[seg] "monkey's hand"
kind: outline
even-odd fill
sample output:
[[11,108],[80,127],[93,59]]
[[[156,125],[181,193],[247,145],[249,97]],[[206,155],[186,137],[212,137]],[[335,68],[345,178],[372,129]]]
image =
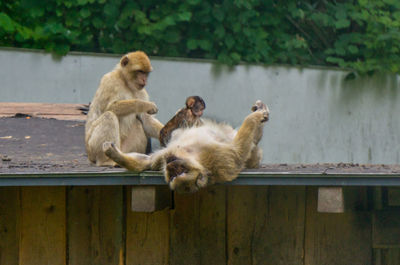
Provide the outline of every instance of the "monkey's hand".
[[145,102],[147,103],[145,108],[145,112],[151,115],[154,114],[156,114],[158,111],[158,109],[155,103],[151,102]]
[[258,112],[262,113],[263,117],[261,121],[261,122],[265,122],[269,120],[269,109],[261,100],[257,100],[253,106],[252,106],[251,110],[254,112]]

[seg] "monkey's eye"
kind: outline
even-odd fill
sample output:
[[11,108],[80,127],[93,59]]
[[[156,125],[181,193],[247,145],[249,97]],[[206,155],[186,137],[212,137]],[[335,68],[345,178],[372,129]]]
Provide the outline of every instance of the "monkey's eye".
[[148,76],[149,74],[149,72],[146,72],[142,70],[139,70],[135,72],[142,75],[144,75]]

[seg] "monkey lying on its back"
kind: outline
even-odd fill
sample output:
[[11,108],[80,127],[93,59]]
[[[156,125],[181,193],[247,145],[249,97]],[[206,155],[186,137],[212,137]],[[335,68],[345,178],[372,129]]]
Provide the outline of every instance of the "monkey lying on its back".
[[103,148],[106,155],[120,165],[132,171],[155,170],[163,170],[165,179],[171,189],[180,192],[194,192],[199,189],[215,183],[220,183],[234,180],[243,168],[254,168],[258,167],[262,156],[262,151],[257,145],[262,136],[263,130],[263,126],[269,117],[269,108],[263,103],[258,100],[252,108],[253,112],[246,117],[238,131],[235,131],[232,127],[228,125],[205,120],[201,126],[188,128],[177,129],[166,147],[150,155],[146,155],[137,153],[123,153],[111,142],[104,143]]

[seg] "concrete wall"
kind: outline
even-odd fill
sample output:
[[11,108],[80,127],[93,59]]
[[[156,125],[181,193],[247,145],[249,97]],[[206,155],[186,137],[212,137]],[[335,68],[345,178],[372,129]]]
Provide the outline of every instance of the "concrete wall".
[[[265,127],[265,133],[261,145],[264,150],[264,163],[315,163],[330,162],[385,163],[389,164],[400,163],[400,78],[394,75],[376,75],[371,78],[362,78],[352,81],[344,81],[345,71],[333,69],[301,68],[277,66],[242,65],[232,68],[218,65],[208,61],[190,60],[169,60],[153,57],[152,62],[155,71],[151,74],[147,89],[151,98],[159,107],[158,119],[165,123],[184,103],[186,96],[197,94],[203,97],[207,105],[206,116],[238,126],[249,111],[251,104],[259,98],[269,105],[272,117]],[[0,102],[44,102],[67,103],[86,103],[91,101],[102,75],[112,69],[119,60],[119,56],[73,54],[60,58],[42,52],[2,49],[0,53]]]

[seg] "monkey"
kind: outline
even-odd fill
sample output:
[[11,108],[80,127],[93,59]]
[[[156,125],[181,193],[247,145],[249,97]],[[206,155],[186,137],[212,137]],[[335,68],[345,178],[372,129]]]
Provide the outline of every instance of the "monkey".
[[149,97],[145,88],[149,74],[153,69],[147,55],[141,51],[129,52],[121,58],[120,61],[111,72],[107,73],[102,77],[98,88],[91,102],[85,125],[85,145],[89,161],[99,166],[116,166],[115,162],[105,155],[103,148],[103,142],[112,142],[124,152],[130,152],[145,153],[149,136],[158,139],[163,124],[154,117],[152,115],[158,112],[156,104],[149,101]]
[[257,145],[262,136],[264,123],[269,120],[269,109],[264,103],[258,100],[253,107],[252,112],[244,120],[237,131],[225,123],[219,123],[205,119],[202,126],[177,129],[167,146],[149,155],[134,153],[124,153],[114,144],[110,142],[104,142],[103,148],[106,155],[123,167],[129,170],[138,172],[146,170],[163,170],[164,178],[170,189],[180,193],[192,193],[213,184],[231,181],[237,177],[241,170],[249,166],[259,166],[262,156],[262,151]]
[[165,147],[169,141],[171,137],[172,132],[176,129],[186,127],[198,126],[202,124],[202,122],[200,118],[203,114],[203,112],[206,107],[204,100],[199,96],[191,96],[187,98],[185,103],[186,107],[179,110],[172,119],[167,122],[161,130],[160,133],[159,140],[162,147]]

